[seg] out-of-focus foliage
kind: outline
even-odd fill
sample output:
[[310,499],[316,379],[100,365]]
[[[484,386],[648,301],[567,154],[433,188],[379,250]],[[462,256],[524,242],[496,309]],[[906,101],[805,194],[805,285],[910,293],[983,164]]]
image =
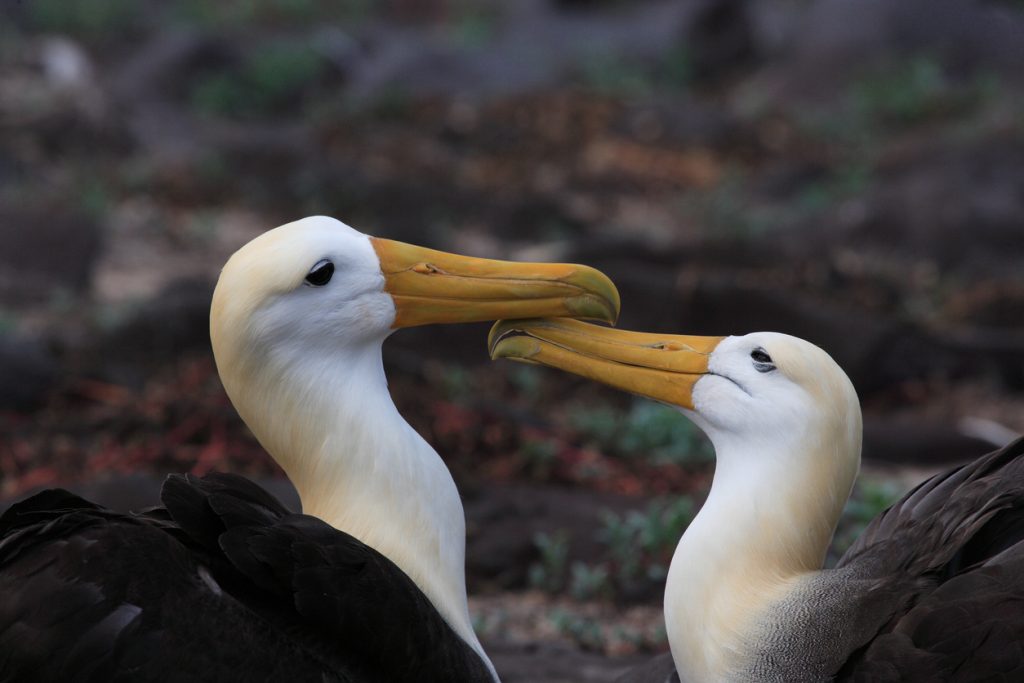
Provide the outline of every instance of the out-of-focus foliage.
[[693,502],[687,495],[672,499],[655,499],[643,510],[634,510],[622,515],[609,511],[603,513],[603,527],[597,534],[597,538],[605,549],[600,560],[592,562],[576,561],[569,563],[570,538],[564,531],[552,535],[538,534],[534,540],[540,558],[530,569],[530,585],[552,593],[566,592],[578,599],[610,598],[632,600],[646,596],[664,581],[676,543],[692,520],[695,512]]
[[89,39],[99,39],[105,34],[126,30],[135,27],[139,24],[142,12],[141,3],[130,0],[33,0],[25,3],[33,26],[43,31],[66,33]]
[[674,407],[645,400],[636,400],[627,413],[606,406],[576,408],[570,415],[570,424],[579,431],[585,440],[590,444],[626,457],[647,459],[655,463],[669,463],[681,465],[699,465],[709,462],[713,453],[705,436]]
[[870,521],[893,504],[905,493],[906,487],[899,482],[872,478],[861,478],[855,486],[851,496],[845,507],[835,535],[830,553],[836,559],[853,543]]
[[293,43],[282,43],[269,46],[247,57],[243,63],[232,69],[211,74],[198,81],[191,90],[192,103],[200,112],[245,118],[270,113],[275,109],[295,107],[295,99],[301,99],[303,91],[318,77],[324,67],[322,57],[305,45]]

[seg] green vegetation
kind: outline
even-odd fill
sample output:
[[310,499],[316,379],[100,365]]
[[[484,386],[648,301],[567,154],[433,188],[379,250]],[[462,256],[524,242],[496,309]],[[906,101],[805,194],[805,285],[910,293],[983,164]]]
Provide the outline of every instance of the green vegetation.
[[843,511],[843,519],[864,526],[899,499],[904,492],[905,488],[897,482],[889,480],[882,480],[860,479]]
[[569,537],[564,531],[551,534],[539,534],[533,539],[541,557],[529,570],[529,585],[553,594],[567,592],[577,600],[610,599],[652,591],[666,576],[670,560],[679,539],[694,517],[694,504],[688,496],[673,499],[656,499],[643,511],[631,511],[624,515],[607,512],[597,539],[608,548],[600,561],[593,563],[569,562]]
[[999,88],[998,78],[992,74],[980,72],[970,75],[952,76],[938,59],[926,54],[920,54],[867,69],[851,82],[845,99],[835,106],[822,109],[808,109],[799,116],[799,124],[809,135],[830,145],[837,145],[854,158],[867,160],[886,134],[953,116],[965,117],[987,101],[991,101]]
[[18,318],[15,312],[9,310],[3,307],[0,307],[0,335],[13,335],[16,331]]
[[583,60],[579,77],[581,84],[585,87],[610,96],[641,97],[648,96],[657,91],[684,91],[690,86],[692,79],[692,59],[685,46],[677,46],[667,52],[661,60],[653,64],[624,60],[613,53],[595,52]]
[[555,439],[527,439],[520,449],[520,454],[525,463],[526,472],[534,480],[548,480],[557,461],[561,445]]
[[33,27],[42,31],[64,33],[82,38],[94,39],[104,34],[121,32],[138,25],[142,10],[141,4],[132,0],[31,0],[27,3],[28,17]]
[[569,549],[568,534],[563,529],[551,534],[539,533],[534,537],[534,543],[540,554],[540,561],[529,568],[528,575],[528,582],[531,587],[541,589],[551,593],[561,592],[565,585]]
[[610,575],[617,588],[626,589],[638,583],[648,581],[659,582],[665,578],[671,557],[680,537],[694,517],[693,501],[688,496],[681,496],[673,500],[658,499],[651,502],[645,512],[632,511],[622,517],[611,513],[605,514],[604,525],[599,538],[609,547]]
[[680,90],[687,88],[693,80],[693,66],[692,57],[685,45],[677,45],[670,49],[658,67],[658,73],[662,83]]
[[366,20],[375,8],[373,0],[346,0],[339,2],[324,3],[317,0],[224,0],[217,2],[202,0],[184,0],[162,6],[157,4],[155,14],[151,5],[133,0],[26,0],[27,17],[32,27],[40,31],[63,33],[84,39],[95,40],[149,24],[155,27],[169,20],[210,29],[225,30],[258,26],[277,28],[291,26],[309,27],[321,24],[356,25]]
[[356,23],[364,20],[373,8],[373,0],[345,0],[341,2],[322,3],[317,0],[222,0],[218,2],[210,2],[206,0],[186,0],[176,6],[176,14],[182,21],[212,28],[226,28],[245,24],[284,25],[311,25],[323,22]]
[[801,210],[813,212],[822,211],[844,200],[861,195],[867,190],[871,178],[872,168],[865,163],[853,163],[848,165],[837,168],[825,178],[816,182],[812,182],[804,186],[797,197],[797,205]]
[[852,94],[855,112],[870,122],[889,123],[904,125],[918,123],[946,109],[964,95],[948,81],[940,62],[928,56],[919,56],[870,73],[854,84]]
[[555,608],[550,613],[548,618],[557,631],[588,650],[597,651],[604,650],[605,638],[600,624],[597,620],[587,617],[574,614],[566,610]]
[[651,75],[645,70],[634,64],[625,62],[616,56],[608,54],[594,54],[582,64],[581,80],[584,86],[606,95],[616,95],[635,96],[648,94],[654,87]]
[[454,44],[467,48],[480,48],[485,46],[494,36],[497,17],[492,9],[471,0],[463,0],[456,3],[448,27],[448,35]]
[[637,399],[627,414],[623,414],[606,407],[578,409],[570,413],[570,424],[597,448],[625,457],[642,458],[658,464],[697,465],[709,462],[713,454],[710,445],[701,432],[674,407],[645,400]]
[[191,91],[192,105],[202,113],[245,118],[265,115],[284,108],[299,98],[323,73],[324,61],[313,49],[298,43],[284,42],[268,46],[252,54],[236,67],[209,74],[199,80]]
[[680,201],[679,210],[687,219],[701,225],[706,233],[711,237],[748,239],[764,234],[780,222],[771,213],[753,205],[749,196],[746,174],[739,169],[733,168],[728,170],[713,187],[694,191],[686,194]]
[[543,379],[543,373],[535,366],[520,364],[509,364],[507,375],[509,381],[514,388],[518,395],[532,402],[538,402],[542,399]]
[[472,372],[463,365],[453,364],[441,364],[431,369],[429,374],[432,378],[436,376],[435,382],[440,388],[441,393],[447,400],[461,404],[466,404],[473,401],[476,393],[476,383]]
[[575,613],[565,608],[555,607],[548,612],[547,619],[551,625],[558,633],[586,650],[606,652],[613,648],[621,653],[624,649],[633,652],[649,651],[663,649],[667,639],[663,625],[653,628],[627,623],[621,623],[615,620],[609,625],[606,620],[586,614]]
[[857,482],[840,519],[832,545],[832,554],[837,556],[846,551],[863,531],[867,524],[901,497],[907,488],[898,482],[890,480],[876,480],[860,478]]
[[588,600],[598,598],[606,598],[611,596],[612,590],[610,571],[607,566],[592,566],[582,562],[574,562],[571,567],[569,583],[569,593],[575,600]]
[[102,219],[109,211],[112,203],[110,190],[100,176],[84,179],[80,188],[79,200],[82,208],[87,215],[96,220]]

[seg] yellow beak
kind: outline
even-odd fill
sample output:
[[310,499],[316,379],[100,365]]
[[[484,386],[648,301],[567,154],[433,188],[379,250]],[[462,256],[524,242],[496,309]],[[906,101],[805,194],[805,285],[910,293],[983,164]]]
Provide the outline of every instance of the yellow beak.
[[509,262],[456,255],[385,239],[371,238],[385,277],[385,290],[392,295],[396,308],[395,328],[427,324],[487,321],[503,318],[572,317],[598,320],[614,323],[618,316],[620,303],[617,290],[609,278],[599,271],[584,265]]
[[693,386],[708,370],[709,357],[723,337],[666,335],[618,330],[572,320],[541,320],[497,321],[488,336],[491,359],[504,358],[547,365],[597,381],[619,389],[693,410]]

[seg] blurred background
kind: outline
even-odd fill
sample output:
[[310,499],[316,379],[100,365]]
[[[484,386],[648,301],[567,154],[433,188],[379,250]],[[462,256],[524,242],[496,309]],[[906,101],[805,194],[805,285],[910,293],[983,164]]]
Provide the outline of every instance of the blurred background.
[[[705,335],[777,330],[807,338],[828,350],[855,381],[865,410],[865,470],[836,537],[833,560],[870,518],[920,478],[1006,442],[1024,429],[1024,7],[1020,0],[515,0],[354,0],[339,3],[310,0],[0,0],[0,500],[57,482],[118,508],[153,504],[164,472],[231,470],[272,482],[281,474],[237,418],[216,377],[208,340],[208,305],[219,267],[236,248],[266,229],[311,214],[329,214],[369,233],[466,254],[513,259],[579,261],[604,269],[621,288],[623,328]],[[487,361],[485,325],[402,330],[385,352],[392,392],[403,414],[447,460],[464,496],[469,526],[467,569],[475,624],[506,681],[610,681],[625,667],[666,648],[660,603],[670,552],[707,492],[713,455],[703,436],[673,410],[543,369]]]

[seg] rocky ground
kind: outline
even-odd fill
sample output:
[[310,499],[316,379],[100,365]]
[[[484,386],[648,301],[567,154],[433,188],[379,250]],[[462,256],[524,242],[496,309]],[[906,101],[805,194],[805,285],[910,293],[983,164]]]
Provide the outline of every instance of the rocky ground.
[[[866,473],[836,537],[838,553],[862,524],[915,480],[1024,432],[1024,223],[1024,5],[1015,1],[844,2],[840,0],[703,1],[527,0],[515,3],[456,0],[353,2],[333,11],[303,0],[217,3],[37,0],[0,7],[0,498],[60,481],[122,508],[150,503],[165,471],[228,469],[271,479],[280,474],[236,417],[214,374],[205,321],[216,271],[233,250],[266,228],[312,213],[330,214],[374,234],[482,256],[587,262],[606,271],[621,288],[624,328],[727,335],[768,328],[802,336],[826,348],[852,376],[864,405]],[[704,438],[672,412],[555,373],[487,361],[483,325],[404,330],[390,340],[385,360],[399,408],[449,462],[465,498],[469,529],[467,569],[477,624],[507,681],[613,680],[619,670],[665,647],[658,605],[667,557],[707,489],[712,461]]]

